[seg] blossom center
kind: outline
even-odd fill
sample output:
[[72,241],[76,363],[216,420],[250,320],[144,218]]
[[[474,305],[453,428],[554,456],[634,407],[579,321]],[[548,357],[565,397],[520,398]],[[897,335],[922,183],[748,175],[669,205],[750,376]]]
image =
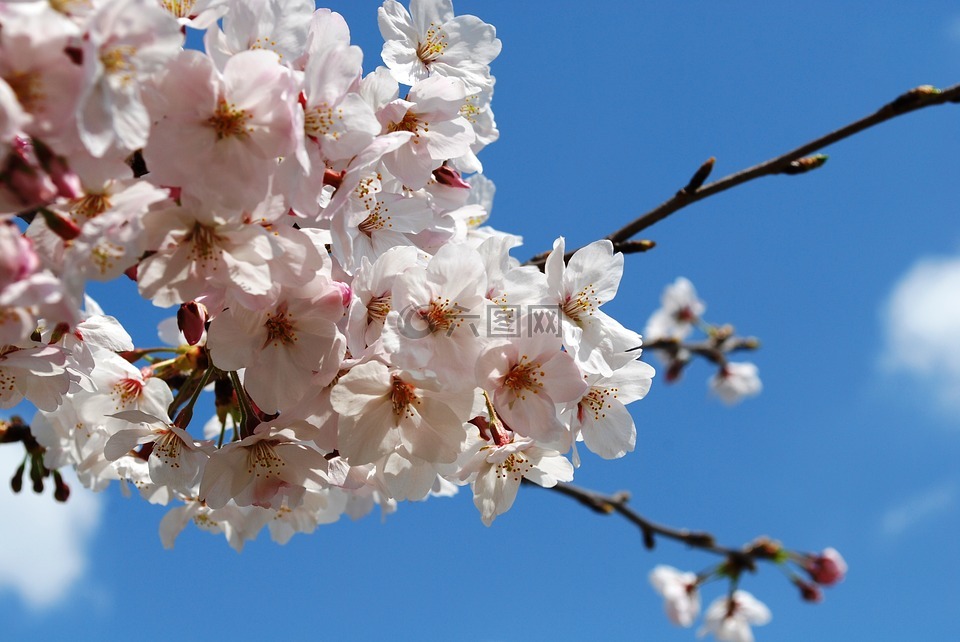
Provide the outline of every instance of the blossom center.
[[516,482],[520,482],[523,476],[533,469],[529,460],[520,453],[513,453],[497,466],[496,475],[502,479],[512,478]]
[[180,468],[180,455],[183,443],[179,436],[171,430],[165,430],[163,434],[155,443],[152,451],[161,461],[165,465],[174,468]]
[[387,128],[388,133],[403,131],[410,132],[415,134],[414,143],[419,143],[420,130],[425,132],[429,131],[429,123],[425,121],[421,121],[417,114],[409,110],[399,122],[390,123]]
[[192,258],[197,261],[203,262],[213,257],[214,251],[218,238],[213,227],[203,225],[197,222],[192,230],[188,233],[184,239],[185,242],[192,243]]
[[274,315],[268,317],[264,325],[267,330],[267,337],[263,346],[273,343],[275,346],[279,344],[292,345],[297,341],[297,338],[292,318],[285,306],[281,306]]
[[419,60],[426,66],[428,66],[442,55],[448,45],[446,33],[435,23],[431,23],[427,30],[424,40],[418,42],[416,53]]
[[397,420],[403,417],[411,418],[415,415],[411,405],[419,405],[420,400],[413,386],[403,381],[395,375],[392,380],[391,399],[394,415]]
[[260,478],[268,479],[273,478],[279,478],[281,471],[285,465],[283,459],[278,455],[270,442],[264,440],[257,442],[249,447],[247,457],[248,473]]
[[109,196],[106,194],[91,193],[84,196],[74,201],[70,206],[70,210],[74,215],[88,219],[94,218],[109,209],[112,205]]
[[431,332],[445,331],[449,334],[462,324],[461,313],[464,310],[460,306],[446,298],[442,299],[438,297],[432,301],[429,305],[422,308],[418,311],[419,316],[428,326]]
[[534,362],[526,362],[527,356],[523,355],[520,360],[509,372],[506,376],[503,383],[504,387],[510,389],[519,394],[521,399],[525,399],[523,392],[528,390],[537,395],[543,387],[543,383],[539,379],[545,375],[545,371],[541,370],[541,364]]
[[191,13],[196,3],[196,0],[162,0],[161,3],[162,7],[175,17],[186,18],[192,17]]
[[343,110],[338,108],[335,114],[333,109],[324,104],[305,110],[304,119],[304,130],[307,135],[314,139],[329,133],[335,140],[339,138],[340,132],[336,131],[332,131],[337,122],[343,120]]
[[242,137],[253,131],[247,124],[252,115],[221,98],[218,103],[216,113],[205,122],[215,131],[218,140],[231,137]]
[[43,99],[42,84],[38,75],[33,73],[25,72],[17,72],[3,78],[11,88],[25,111],[31,113],[35,113],[40,107],[39,103]]
[[104,68],[105,74],[116,76],[125,85],[133,81],[134,75],[136,68],[132,57],[137,53],[137,49],[131,45],[117,45],[111,47],[105,48],[100,55],[100,60]]
[[608,401],[617,397],[618,388],[609,388],[591,387],[577,405],[578,418],[581,422],[585,414],[588,412],[592,413],[596,422],[606,417],[605,410],[613,406]]
[[91,0],[49,0],[50,7],[63,15],[72,15],[76,10],[84,8],[90,8],[92,4]]
[[117,401],[117,407],[124,407],[128,406],[139,398],[142,392],[143,386],[142,382],[131,378],[125,378],[114,384],[112,392]]
[[368,322],[375,320],[383,323],[391,309],[392,295],[388,292],[380,296],[374,297],[367,305],[368,315]]
[[577,292],[573,294],[567,295],[562,307],[564,314],[574,321],[580,322],[585,320],[584,317],[591,316],[594,312],[601,302],[595,295],[596,291],[592,283],[583,287]]
[[389,208],[378,202],[368,216],[359,225],[357,229],[368,237],[372,237],[372,232],[381,230],[385,227],[393,227],[391,222],[392,216],[387,215]]

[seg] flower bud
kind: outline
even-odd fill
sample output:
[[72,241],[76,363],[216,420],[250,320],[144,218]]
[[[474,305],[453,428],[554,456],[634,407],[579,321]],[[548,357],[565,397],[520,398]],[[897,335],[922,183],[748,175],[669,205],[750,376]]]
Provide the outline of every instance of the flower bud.
[[202,338],[205,328],[206,322],[209,316],[208,311],[204,304],[196,301],[181,304],[177,314],[178,327],[183,334],[186,340],[189,345],[196,345]]
[[0,287],[18,280],[25,278],[38,270],[41,264],[31,241],[23,236],[12,221],[0,225]]
[[59,502],[66,502],[70,494],[70,488],[63,480],[58,471],[54,470],[53,473],[55,484],[54,498]]
[[343,282],[335,281],[333,283],[334,287],[340,291],[342,304],[344,308],[348,307],[352,299],[352,290],[349,284]]
[[827,548],[819,554],[807,557],[802,565],[816,583],[826,586],[831,586],[843,580],[847,571],[847,564],[838,551],[832,548]]
[[81,232],[80,228],[68,217],[43,207],[40,211],[48,228],[54,233],[62,239],[66,241],[72,240],[80,236]]
[[74,199],[82,197],[84,193],[79,176],[69,168],[64,158],[53,153],[51,149],[39,141],[34,141],[34,146],[38,160],[57,190],[57,195],[69,199]]
[[800,590],[802,599],[807,602],[818,603],[823,600],[823,594],[819,587],[814,584],[806,582],[799,578],[795,578],[794,583],[798,588]]
[[470,184],[463,180],[459,172],[453,168],[447,165],[443,165],[433,171],[433,176],[439,184],[450,187],[470,189]]

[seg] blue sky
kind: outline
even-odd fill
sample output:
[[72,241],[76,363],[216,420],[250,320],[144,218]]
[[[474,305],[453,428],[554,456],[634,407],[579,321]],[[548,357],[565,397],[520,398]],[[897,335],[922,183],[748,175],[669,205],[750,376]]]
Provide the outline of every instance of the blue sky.
[[[629,257],[620,293],[607,309],[626,325],[641,331],[665,284],[686,275],[708,305],[706,318],[760,338],[764,347],[755,356],[765,388],[761,396],[729,409],[706,395],[707,366],[695,363],[676,386],[657,378],[648,398],[631,406],[640,433],[636,452],[614,463],[586,456],[576,482],[603,491],[631,490],[635,507],[657,521],[714,532],[721,541],[735,546],[765,533],[796,549],[839,548],[851,566],[849,577],[818,606],[804,604],[776,569],[766,568],[741,584],[772,608],[774,621],[755,632],[761,641],[944,639],[953,632],[960,595],[960,279],[960,182],[956,178],[958,106],[942,106],[903,117],[828,149],[829,163],[810,175],[763,179],[691,206],[643,234],[659,243],[655,251]],[[524,488],[513,510],[485,529],[468,495],[407,505],[386,520],[341,521],[279,547],[263,535],[238,555],[220,538],[187,528],[173,551],[163,551],[156,531],[164,509],[121,496],[116,486],[100,496],[78,497],[54,515],[52,499],[1,495],[0,614],[9,640],[39,635],[97,640],[135,634],[140,639],[303,637],[463,640],[695,639],[694,632],[670,625],[645,577],[658,562],[698,571],[716,560],[665,541],[647,553],[635,529],[540,489]],[[960,83],[960,5],[946,2],[684,3],[454,0],[458,13],[473,13],[496,26],[504,51],[492,67],[498,83],[493,104],[502,138],[480,156],[497,189],[491,224],[525,236],[526,257],[548,248],[560,233],[571,247],[596,239],[673,194],[708,156],[716,156],[715,178],[778,154],[870,112],[914,85]],[[151,343],[163,311],[129,304],[130,283],[94,290],[102,305],[125,322],[138,342]],[[370,71],[380,55],[375,1],[343,0],[327,5],[345,15]],[[703,591],[708,601],[724,589],[714,584]],[[48,519],[47,538],[31,528]],[[16,467],[0,454],[4,475]]]

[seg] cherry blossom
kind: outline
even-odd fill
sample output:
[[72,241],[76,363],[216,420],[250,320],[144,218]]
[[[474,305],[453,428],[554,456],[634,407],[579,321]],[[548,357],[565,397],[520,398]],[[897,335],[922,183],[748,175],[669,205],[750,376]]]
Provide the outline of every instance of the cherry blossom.
[[651,571],[649,579],[654,588],[664,599],[664,609],[670,621],[679,626],[690,627],[699,614],[701,605],[698,589],[698,579],[696,574],[691,572],[683,572],[666,565],[658,565]]
[[399,82],[410,86],[433,75],[459,77],[471,91],[476,93],[493,85],[489,72],[489,64],[500,54],[501,42],[495,36],[495,29],[474,16],[466,15],[455,17],[451,0],[411,0],[409,13],[398,1],[387,0],[377,12],[381,33],[385,41],[382,56],[393,76]]
[[545,265],[550,301],[559,306],[562,316],[563,345],[574,357],[580,367],[587,372],[610,376],[613,370],[636,358],[631,352],[641,345],[640,336],[624,327],[618,322],[601,311],[599,307],[613,298],[617,291],[623,269],[623,254],[614,253],[611,241],[596,241],[577,251],[566,265],[564,261],[565,242],[561,236],[555,243]]
[[758,375],[758,369],[756,365],[748,362],[728,362],[721,366],[720,370],[709,381],[710,390],[724,402],[728,404],[735,404],[748,397],[758,395],[762,389],[762,384]]
[[239,506],[255,505],[267,508],[279,508],[285,500],[294,507],[302,499],[307,487],[320,488],[326,486],[325,473],[328,465],[322,454],[317,450],[296,440],[289,431],[267,429],[240,440],[226,444],[212,454],[204,470],[198,497],[212,509],[222,508],[232,500]]
[[474,387],[475,375],[472,369],[483,345],[479,337],[486,284],[482,262],[478,254],[468,249],[443,246],[424,268],[412,266],[398,276],[394,284],[391,312],[387,316],[383,336],[384,348],[398,366],[409,369],[425,368],[447,381],[451,387],[462,389]]
[[488,345],[477,361],[477,377],[482,387],[493,395],[493,405],[501,419],[519,434],[532,438],[543,444],[550,444],[565,452],[571,441],[568,429],[559,421],[557,404],[573,401],[580,398],[588,388],[570,354],[560,350],[560,338],[544,333],[538,333],[510,341],[504,341]]
[[661,307],[652,314],[643,333],[648,342],[666,339],[681,340],[685,339],[702,316],[706,309],[705,304],[698,298],[693,284],[687,278],[679,277],[673,283],[665,288],[661,297]]
[[223,312],[212,322],[207,342],[214,364],[226,371],[248,368],[244,386],[260,408],[269,414],[301,401],[312,385],[319,383],[311,377],[314,372],[323,371],[327,382],[336,374],[343,356],[344,344],[335,325],[344,314],[342,293],[327,280],[321,277],[304,287],[285,290],[271,307],[250,310],[240,306],[232,306]]
[[402,146],[382,157],[386,168],[410,188],[419,188],[426,185],[433,170],[441,166],[443,161],[465,155],[477,138],[471,124],[459,114],[466,97],[466,90],[461,80],[434,76],[418,82],[411,90],[406,99],[394,99],[377,113],[385,134],[403,133],[413,133]]
[[126,152],[142,147],[146,143],[150,130],[150,119],[141,95],[141,83],[163,68],[179,52],[183,37],[175,21],[166,13],[149,0],[117,0],[101,4],[90,18],[83,42],[83,58],[86,69],[86,76],[78,113],[80,136],[90,153],[98,157],[103,156],[113,145]]
[[104,456],[112,462],[126,455],[136,446],[149,445],[147,460],[151,482],[166,487],[175,492],[189,493],[199,480],[213,447],[211,442],[200,444],[182,429],[156,416],[141,411],[131,410],[116,413],[111,417],[131,423],[139,424],[139,427],[122,429],[113,434],[104,446]]
[[558,452],[536,446],[534,440],[524,437],[513,437],[501,444],[494,444],[473,435],[471,446],[465,453],[461,470],[461,479],[470,480],[474,495],[474,503],[480,512],[483,523],[489,527],[495,518],[509,510],[515,501],[522,479],[527,479],[544,487],[551,487],[560,482],[573,480],[573,465]]
[[64,396],[70,388],[71,382],[76,379],[67,369],[67,352],[58,346],[41,345],[26,341],[22,346],[8,345],[0,346],[0,408],[11,408],[25,398],[41,410],[54,411],[61,405]]
[[588,386],[586,393],[581,397],[572,413],[571,426],[580,436],[589,450],[605,459],[617,459],[634,450],[636,443],[636,428],[632,417],[624,405],[644,398],[651,387],[655,369],[641,361],[631,361],[608,377],[597,375],[588,375],[586,379]]
[[768,608],[747,591],[737,590],[730,595],[718,598],[710,604],[706,611],[704,624],[698,633],[699,638],[711,633],[718,640],[726,642],[753,642],[754,638],[750,625],[763,625],[768,623],[772,617]]
[[227,208],[247,207],[251,210],[266,197],[278,158],[295,150],[298,135],[294,118],[295,84],[288,69],[280,65],[276,54],[266,51],[243,51],[229,58],[220,73],[209,57],[195,51],[184,51],[166,67],[150,103],[150,115],[156,121],[155,130],[143,152],[151,181],[159,185],[181,187],[188,193],[213,203],[219,202]]
[[465,438],[464,424],[472,404],[472,396],[442,394],[427,382],[421,382],[400,371],[391,371],[377,360],[355,366],[341,378],[331,392],[331,405],[340,414],[338,446],[341,453],[353,464],[370,463],[400,447],[413,456],[429,462],[453,463],[461,451],[461,445]]

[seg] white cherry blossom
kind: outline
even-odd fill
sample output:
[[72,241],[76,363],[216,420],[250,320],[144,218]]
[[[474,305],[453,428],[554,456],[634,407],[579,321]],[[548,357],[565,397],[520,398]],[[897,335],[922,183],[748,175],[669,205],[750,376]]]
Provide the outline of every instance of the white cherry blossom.
[[466,434],[463,427],[473,401],[472,395],[457,395],[441,394],[426,382],[418,381],[400,371],[390,371],[387,366],[376,360],[355,366],[340,378],[331,393],[330,403],[340,415],[339,424],[338,449],[353,464],[371,463],[401,447],[412,456],[430,462],[452,463],[458,456]]
[[630,361],[607,378],[597,375],[588,375],[586,379],[588,386],[587,392],[580,398],[571,414],[571,427],[579,436],[590,451],[605,459],[617,459],[634,450],[637,436],[634,419],[624,405],[644,398],[651,387],[655,369],[641,361]]
[[409,370],[426,370],[446,381],[451,389],[473,389],[475,380],[474,365],[484,344],[481,337],[484,294],[486,290],[486,281],[481,259],[475,251],[447,245],[443,247],[424,268],[413,266],[397,277],[393,290],[391,311],[387,316],[382,337],[384,348],[396,365]]
[[561,236],[556,242],[545,263],[550,302],[559,305],[562,317],[563,344],[584,371],[609,376],[617,368],[634,359],[636,355],[631,352],[641,345],[640,337],[598,309],[616,295],[623,270],[623,254],[613,252],[612,242],[605,240],[597,241],[578,250],[568,263],[564,263],[565,241]]
[[452,0],[411,0],[409,12],[396,0],[386,0],[378,11],[380,30],[384,40],[382,56],[393,76],[399,82],[410,86],[433,75],[459,77],[472,93],[493,86],[488,65],[500,54],[501,44],[494,27],[471,15],[454,16]]
[[710,390],[726,404],[731,405],[738,403],[748,397],[754,396],[760,393],[762,389],[762,383],[758,374],[758,369],[755,364],[747,362],[728,362],[723,364],[715,375],[708,381]]
[[508,511],[515,501],[522,479],[525,478],[543,487],[550,487],[573,479],[573,466],[560,453],[537,446],[533,440],[525,437],[513,437],[501,444],[491,443],[477,436],[474,430],[471,447],[465,452],[461,469],[461,480],[471,480],[475,506],[480,510],[482,522],[488,526],[500,515]]
[[670,621],[679,626],[690,627],[700,612],[701,603],[698,588],[698,579],[696,574],[691,572],[683,572],[668,565],[658,565],[650,572],[649,579],[654,589],[664,598],[664,609]]
[[579,399],[587,389],[580,371],[569,354],[560,350],[560,338],[544,333],[539,333],[512,340],[506,340],[488,345],[477,361],[477,377],[481,386],[492,394],[494,408],[505,423],[517,433],[534,439],[542,445],[549,444],[562,451],[570,447],[571,440],[569,430],[558,418],[558,404]]
[[698,637],[704,637],[707,633],[711,634],[718,640],[725,642],[753,642],[754,638],[750,625],[758,626],[767,624],[772,618],[770,610],[750,593],[738,589],[730,596],[725,596],[718,598],[710,604],[705,613],[704,625],[698,632]]
[[314,372],[324,371],[327,381],[334,379],[343,356],[345,344],[339,335],[336,325],[344,313],[342,292],[326,279],[319,277],[305,287],[284,290],[273,305],[254,310],[235,305],[221,313],[211,324],[207,341],[213,363],[220,369],[228,371],[246,368],[245,387],[259,407],[269,414],[291,406],[305,397],[310,388],[318,383],[312,376]]
[[81,139],[92,155],[101,157],[113,146],[126,151],[138,149],[146,143],[150,132],[150,119],[141,97],[141,83],[163,68],[179,52],[183,37],[175,20],[150,0],[116,0],[101,4],[90,18],[83,40],[83,60],[87,72],[78,112]]
[[692,283],[684,277],[678,277],[673,284],[667,286],[664,290],[661,297],[661,307],[653,313],[647,323],[643,334],[648,342],[659,340],[670,339],[681,341],[687,337],[699,321],[706,309],[705,304],[699,299]]
[[431,172],[448,159],[457,158],[468,152],[476,137],[470,123],[460,115],[460,109],[465,100],[466,94],[463,83],[458,79],[435,76],[418,82],[411,90],[406,99],[396,99],[384,106],[377,114],[382,125],[384,134],[413,133],[397,150],[384,155],[383,160],[387,169],[408,187],[416,189],[425,186],[431,177]]

